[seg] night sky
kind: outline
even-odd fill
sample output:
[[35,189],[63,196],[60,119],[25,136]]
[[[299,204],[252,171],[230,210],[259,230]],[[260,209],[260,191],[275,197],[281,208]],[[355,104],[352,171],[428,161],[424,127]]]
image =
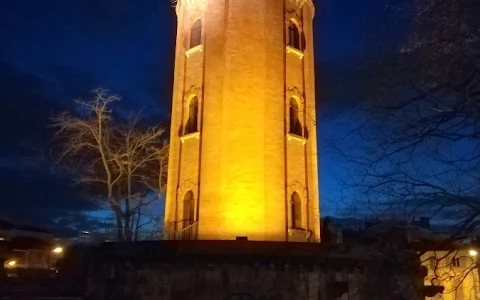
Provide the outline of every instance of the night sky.
[[[126,112],[142,109],[147,122],[168,121],[171,99],[176,21],[174,9],[168,0],[17,0],[0,2],[0,126],[3,132],[0,147],[0,217],[15,222],[41,226],[54,230],[65,227],[72,229],[87,229],[102,225],[97,212],[98,206],[81,195],[68,180],[53,172],[44,152],[51,138],[51,132],[48,128],[49,118],[59,112],[73,109],[73,99],[88,97],[90,90],[101,86],[123,96],[119,108]],[[335,178],[336,164],[324,151],[323,140],[342,131],[335,122],[359,100],[345,95],[344,91],[355,88],[358,69],[365,57],[385,54],[375,46],[378,39],[388,40],[392,50],[399,39],[395,31],[385,31],[387,17],[386,0],[317,0],[315,22],[319,148],[322,215],[336,215],[338,206],[335,199],[339,191]]]

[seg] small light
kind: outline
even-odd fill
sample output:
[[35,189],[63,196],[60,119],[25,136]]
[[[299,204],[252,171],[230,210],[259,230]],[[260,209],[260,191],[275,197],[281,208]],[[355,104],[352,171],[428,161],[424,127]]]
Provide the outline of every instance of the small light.
[[474,257],[478,255],[476,254],[478,254],[476,250],[471,249],[470,251],[469,249],[469,255]]
[[13,267],[16,265],[16,261],[13,260],[8,262],[8,266]]
[[63,248],[61,247],[55,247],[57,248],[53,249],[53,252],[58,254],[63,252]]

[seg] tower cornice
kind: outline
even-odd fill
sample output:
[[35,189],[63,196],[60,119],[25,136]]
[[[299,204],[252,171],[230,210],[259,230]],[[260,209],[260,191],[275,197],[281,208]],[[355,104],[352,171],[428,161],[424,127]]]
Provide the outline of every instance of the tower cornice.
[[172,4],[176,7],[176,11],[177,15],[179,14],[179,10],[183,7],[185,6],[187,8],[194,9],[198,9],[199,7],[203,7],[206,5],[207,1],[208,0],[171,0]]
[[[315,7],[313,3],[313,0],[288,0],[290,1],[301,7],[305,4],[307,4],[311,7],[312,11],[312,15],[314,18],[315,14]],[[189,5],[195,4],[194,3],[198,0],[171,0],[173,5],[177,6],[176,7],[177,14],[178,14],[178,10],[180,6],[184,4]]]

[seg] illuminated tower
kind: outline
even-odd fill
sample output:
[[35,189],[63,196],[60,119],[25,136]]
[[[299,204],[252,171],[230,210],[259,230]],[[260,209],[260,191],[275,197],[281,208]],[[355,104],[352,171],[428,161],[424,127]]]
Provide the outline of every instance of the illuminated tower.
[[176,8],[178,23],[176,45],[168,183],[165,213],[165,225],[170,239],[229,240],[245,236],[248,240],[320,242],[316,138],[314,60],[312,23],[314,12],[313,0],[178,0]]

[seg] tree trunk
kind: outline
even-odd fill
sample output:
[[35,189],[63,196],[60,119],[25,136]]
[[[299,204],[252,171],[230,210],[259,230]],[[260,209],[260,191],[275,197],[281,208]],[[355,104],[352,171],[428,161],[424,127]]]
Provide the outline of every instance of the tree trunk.
[[116,223],[117,229],[116,227],[117,241],[119,242],[123,241],[123,236],[124,238],[122,227],[123,229],[123,224],[121,214],[120,216],[117,210],[115,210],[116,219]]
[[121,189],[119,184],[116,188],[116,191],[115,204],[112,205],[112,209],[114,210],[116,216],[117,230],[116,228],[117,234],[117,241],[125,241],[125,229],[124,222],[125,216],[122,211],[121,204]]
[[126,197],[125,218],[125,231],[126,241],[132,241],[132,228],[131,217],[132,219],[131,204],[131,166],[129,165],[127,169],[127,193]]
[[135,240],[138,240],[139,234],[141,214],[141,205],[138,206],[137,218],[135,228]]

